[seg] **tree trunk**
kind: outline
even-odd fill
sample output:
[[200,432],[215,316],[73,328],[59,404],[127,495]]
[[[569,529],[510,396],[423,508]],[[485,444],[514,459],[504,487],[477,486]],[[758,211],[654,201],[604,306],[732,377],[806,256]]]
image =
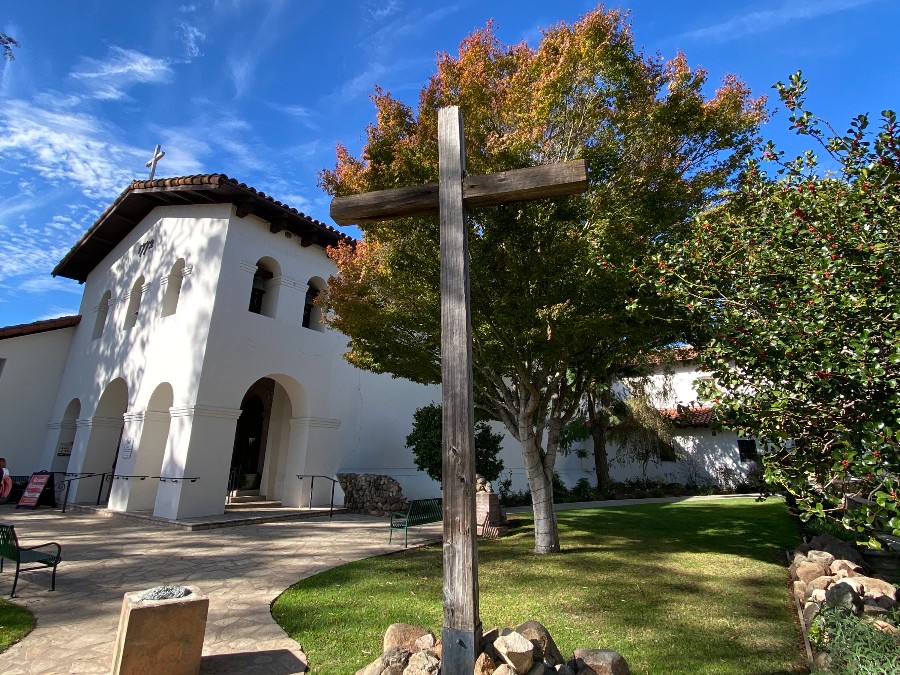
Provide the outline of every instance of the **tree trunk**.
[[534,518],[535,534],[535,553],[540,554],[560,552],[556,515],[554,509],[552,483],[552,464],[545,463],[545,456],[535,436],[531,435],[520,441],[522,445],[522,450],[532,502]]
[[602,497],[610,494],[610,485],[609,462],[606,441],[606,415],[600,415],[598,420],[596,418],[590,426],[590,431],[593,444],[594,461],[598,496]]
[[607,446],[607,431],[609,423],[609,415],[608,411],[612,403],[611,378],[607,378],[605,386],[599,394],[592,394],[588,396],[588,426],[593,443],[594,463],[597,482],[597,492],[601,495],[607,495],[610,491],[610,485],[609,462]]

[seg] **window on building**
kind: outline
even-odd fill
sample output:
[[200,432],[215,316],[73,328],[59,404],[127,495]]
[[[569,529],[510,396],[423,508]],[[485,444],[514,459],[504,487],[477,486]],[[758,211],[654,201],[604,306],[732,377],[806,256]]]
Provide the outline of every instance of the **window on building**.
[[129,330],[136,324],[142,299],[144,282],[144,277],[140,276],[136,281],[130,293],[129,302],[124,326],[125,330]]
[[756,440],[754,439],[741,438],[737,439],[740,461],[745,462],[758,461],[759,457]]
[[166,287],[163,299],[162,310],[161,315],[165,317],[176,313],[182,287],[185,264],[185,260],[182,258],[176,261],[169,274],[166,281]]
[[280,269],[275,261],[270,258],[262,258],[257,263],[257,268],[253,276],[250,301],[248,309],[250,312],[267,316],[275,317],[278,293],[277,285],[273,280],[280,275]]
[[102,296],[97,308],[97,317],[96,315],[92,336],[92,340],[96,340],[101,337],[105,326],[108,314],[111,295],[111,291],[107,290]]
[[316,306],[315,302],[321,292],[322,281],[316,278],[309,279],[304,305],[304,310],[302,322],[303,327],[318,331],[323,331],[321,308]]

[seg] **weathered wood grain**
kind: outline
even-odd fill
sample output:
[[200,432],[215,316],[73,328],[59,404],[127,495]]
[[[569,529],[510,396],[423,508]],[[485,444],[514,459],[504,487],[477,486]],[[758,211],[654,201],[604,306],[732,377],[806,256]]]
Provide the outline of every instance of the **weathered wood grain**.
[[[463,202],[467,208],[476,208],[506,203],[558,196],[564,196],[584,192],[588,184],[585,160],[575,160],[564,163],[526,168],[484,175],[461,177]],[[370,192],[357,195],[333,198],[329,212],[333,220],[340,225],[367,223],[402,217],[410,217],[439,213],[439,184],[431,184]]]

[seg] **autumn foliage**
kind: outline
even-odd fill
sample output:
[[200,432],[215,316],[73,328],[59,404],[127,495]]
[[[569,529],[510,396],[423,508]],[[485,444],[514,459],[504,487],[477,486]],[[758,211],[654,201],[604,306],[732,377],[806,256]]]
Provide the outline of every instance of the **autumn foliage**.
[[[436,71],[420,92],[416,110],[377,87],[372,97],[376,114],[360,157],[338,145],[336,166],[319,174],[321,185],[333,196],[437,181],[437,110],[446,105],[460,105],[465,121],[467,173],[482,174],[577,158],[587,160],[591,186],[584,196],[486,208],[469,212],[476,405],[490,418],[500,421],[522,445],[536,517],[537,551],[557,550],[551,483],[560,429],[572,417],[591,382],[638,351],[670,342],[669,326],[646,321],[627,311],[634,288],[631,265],[667,240],[677,238],[693,212],[714,202],[717,191],[726,186],[752,148],[764,108],[737,78],[726,78],[713,98],[704,97],[707,72],[690,68],[683,54],[667,61],[637,52],[625,14],[599,8],[571,25],[562,23],[546,29],[538,46],[501,44],[491,23],[464,39],[457,55],[439,55]],[[395,220],[363,225],[364,241],[331,251],[340,273],[330,281],[324,299],[332,325],[350,337],[349,361],[362,368],[425,382],[439,381],[439,275],[437,217]]]

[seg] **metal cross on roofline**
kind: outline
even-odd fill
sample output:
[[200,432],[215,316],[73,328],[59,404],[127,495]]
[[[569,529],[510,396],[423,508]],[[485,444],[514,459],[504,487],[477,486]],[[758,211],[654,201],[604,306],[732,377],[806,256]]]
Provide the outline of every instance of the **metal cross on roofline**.
[[161,151],[161,146],[157,144],[154,151],[153,155],[150,160],[146,163],[146,167],[150,169],[149,180],[153,180],[155,175],[156,168],[158,161],[165,156],[165,152]]
[[465,207],[485,206],[581,193],[587,189],[586,164],[581,160],[479,176],[465,176],[465,152],[462,114],[456,105],[438,111],[439,183],[333,198],[330,213],[337,224],[345,225],[440,213],[442,425],[443,543],[443,586],[444,624],[442,632],[442,672],[446,675],[471,675],[481,647],[476,541],[474,447],[474,408],[469,277],[468,232],[465,222]]

